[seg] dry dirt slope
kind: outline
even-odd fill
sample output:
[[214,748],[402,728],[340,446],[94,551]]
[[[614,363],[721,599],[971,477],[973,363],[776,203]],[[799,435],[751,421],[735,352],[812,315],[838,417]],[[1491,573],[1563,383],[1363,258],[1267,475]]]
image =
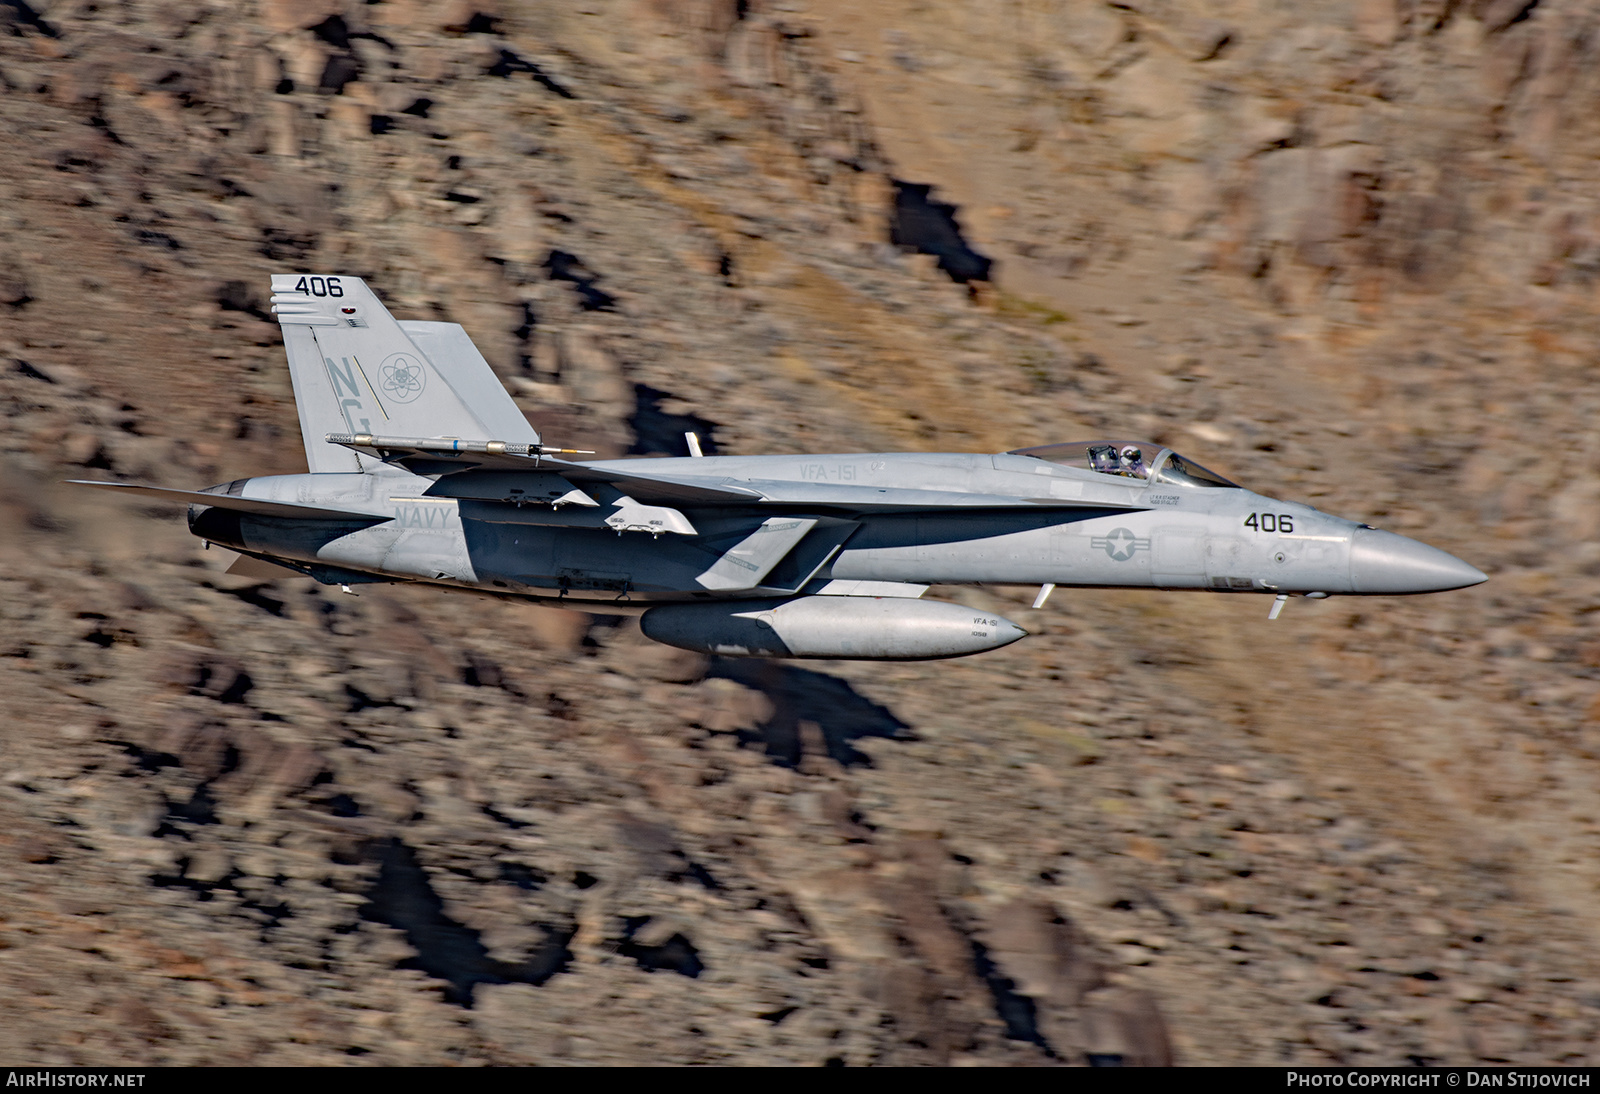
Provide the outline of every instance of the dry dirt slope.
[[[1086,1062],[1592,1061],[1600,981],[1595,965],[1597,480],[1592,422],[1596,255],[1593,15],[1584,4],[1141,4],[894,5],[645,3],[431,5],[280,3],[1,6],[0,348],[5,399],[0,959],[5,1057],[20,1062]],[[1428,538],[1495,573],[1482,589],[1413,602],[1296,604],[1270,628],[1256,599],[1060,593],[1042,614],[1003,590],[956,591],[1025,622],[1037,637],[987,657],[931,666],[707,664],[644,644],[626,622],[404,589],[342,597],[311,586],[226,579],[166,510],[120,509],[53,484],[91,473],[185,486],[301,467],[277,329],[262,314],[267,272],[302,267],[361,273],[404,315],[463,321],[543,428],[612,452],[666,450],[692,425],[730,451],[1007,448],[1103,429],[1169,441],[1251,484]]]

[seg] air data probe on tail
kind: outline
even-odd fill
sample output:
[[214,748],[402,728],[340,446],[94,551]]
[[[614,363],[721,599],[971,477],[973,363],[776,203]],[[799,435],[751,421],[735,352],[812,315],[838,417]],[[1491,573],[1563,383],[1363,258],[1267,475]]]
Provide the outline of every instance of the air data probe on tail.
[[1063,444],[999,453],[854,453],[585,461],[542,442],[458,324],[396,321],[360,278],[346,276],[274,275],[272,304],[282,326],[310,474],[249,478],[193,492],[115,483],[90,484],[187,502],[193,534],[241,552],[240,564],[297,572],[329,584],[406,581],[480,589],[613,611],[641,609],[644,634],[674,646],[732,655],[873,659],[953,657],[998,648],[1026,634],[1009,620],[919,596],[937,582],[1039,585],[1038,607],[1056,585],[1183,589],[1274,594],[1273,618],[1289,595],[1404,594],[1458,589],[1486,580],[1473,566],[1418,541],[1251,492],[1159,445],[1121,439]]

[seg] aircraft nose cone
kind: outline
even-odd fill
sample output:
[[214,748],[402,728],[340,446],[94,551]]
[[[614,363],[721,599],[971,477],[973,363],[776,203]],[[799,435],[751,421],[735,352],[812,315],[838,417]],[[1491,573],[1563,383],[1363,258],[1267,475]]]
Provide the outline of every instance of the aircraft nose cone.
[[1465,562],[1443,551],[1416,540],[1385,531],[1359,528],[1353,536],[1350,554],[1350,569],[1353,588],[1357,593],[1400,594],[1442,591],[1472,586],[1487,580],[1487,575]]

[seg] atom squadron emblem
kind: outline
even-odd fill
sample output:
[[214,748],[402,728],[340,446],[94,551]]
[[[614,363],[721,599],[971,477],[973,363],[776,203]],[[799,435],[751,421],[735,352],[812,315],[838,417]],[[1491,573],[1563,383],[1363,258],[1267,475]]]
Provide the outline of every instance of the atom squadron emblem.
[[397,403],[408,403],[420,397],[426,385],[426,372],[420,361],[410,354],[396,353],[385,359],[380,367],[379,385],[385,396]]
[[1150,550],[1151,540],[1147,537],[1137,537],[1127,528],[1117,528],[1105,536],[1092,537],[1091,546],[1096,549],[1104,549],[1109,558],[1114,561],[1128,561],[1140,550]]

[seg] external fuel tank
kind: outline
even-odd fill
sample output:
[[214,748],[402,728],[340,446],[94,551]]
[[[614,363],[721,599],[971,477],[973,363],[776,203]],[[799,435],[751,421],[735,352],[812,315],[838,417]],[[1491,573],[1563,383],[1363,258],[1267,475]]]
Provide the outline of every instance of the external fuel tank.
[[806,596],[797,598],[666,605],[650,609],[640,619],[645,636],[665,644],[701,652],[740,656],[874,660],[917,660],[956,657],[998,648],[1024,637],[1028,633],[1008,619],[955,604],[898,597]]

